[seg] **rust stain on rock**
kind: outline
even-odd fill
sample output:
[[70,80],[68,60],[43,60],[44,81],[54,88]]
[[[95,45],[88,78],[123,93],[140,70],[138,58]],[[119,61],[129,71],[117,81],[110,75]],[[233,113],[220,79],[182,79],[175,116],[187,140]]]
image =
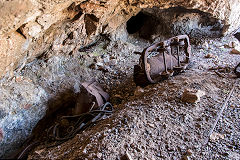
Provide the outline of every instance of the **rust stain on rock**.
[[0,141],[4,140],[2,139],[4,138],[2,129],[0,127]]

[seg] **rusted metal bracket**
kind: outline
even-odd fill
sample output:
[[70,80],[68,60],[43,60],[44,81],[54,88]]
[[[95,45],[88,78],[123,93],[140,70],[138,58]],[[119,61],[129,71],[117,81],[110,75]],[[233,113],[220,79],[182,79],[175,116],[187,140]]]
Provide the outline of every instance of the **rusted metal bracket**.
[[151,46],[147,48],[145,48],[141,54],[139,65],[135,65],[134,68],[134,79],[136,84],[142,86],[148,85],[147,84],[147,82],[154,83],[167,78],[186,69],[189,63],[190,59],[191,51],[191,47],[189,39],[187,35],[178,35],[180,36],[173,37],[167,40],[154,44]]

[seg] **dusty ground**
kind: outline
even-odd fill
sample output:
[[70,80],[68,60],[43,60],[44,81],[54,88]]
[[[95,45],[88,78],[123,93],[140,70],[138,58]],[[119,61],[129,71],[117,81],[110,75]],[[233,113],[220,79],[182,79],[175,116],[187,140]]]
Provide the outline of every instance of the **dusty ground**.
[[[47,89],[51,88],[55,92],[64,88],[68,82],[71,87],[72,74],[76,76],[75,80],[88,72],[89,75],[77,80],[78,82],[94,77],[103,84],[111,96],[110,101],[113,103],[115,111],[111,117],[98,123],[94,126],[77,135],[72,139],[59,146],[47,149],[40,145],[28,158],[31,159],[122,159],[126,153],[134,159],[179,159],[183,158],[194,159],[239,159],[240,155],[240,107],[240,82],[238,82],[233,95],[230,99],[228,105],[216,127],[214,133],[220,134],[217,139],[210,139],[207,144],[204,143],[208,137],[208,134],[227,95],[231,89],[235,80],[231,70],[240,60],[240,55],[232,55],[228,53],[232,50],[227,45],[234,40],[238,46],[240,44],[231,37],[226,37],[221,39],[207,40],[202,45],[193,45],[193,54],[190,68],[183,73],[168,80],[152,85],[147,86],[142,90],[136,87],[132,79],[133,65],[137,63],[138,56],[134,55],[132,51],[141,51],[148,43],[133,38],[126,42],[102,42],[91,48],[76,55],[71,55],[64,59],[64,56],[54,57],[50,58],[47,62],[40,60],[30,65],[22,72],[24,76],[34,76],[29,72],[33,69],[36,74],[43,71],[42,77],[38,78],[39,85]],[[70,69],[76,73],[69,73],[71,76],[64,76],[59,82],[53,79],[54,85],[46,83],[47,76],[42,66],[46,65],[46,69],[57,66],[56,60],[61,60],[62,64],[66,64],[62,74]],[[205,91],[206,95],[202,97],[200,102],[194,104],[182,103],[181,96],[185,88],[199,89]],[[213,67],[223,66],[227,69],[209,71],[208,69]],[[70,64],[78,64],[80,60],[85,68],[73,68],[80,65],[67,65]],[[59,74],[54,74],[47,78],[55,76],[59,78]],[[212,54],[210,58],[204,58],[208,54]],[[76,83],[73,88],[77,91]],[[34,67],[41,67],[35,70]]]
[[[208,132],[216,117],[217,112],[220,108],[221,104],[232,85],[233,80],[226,79],[222,79],[211,73],[199,73],[199,75],[195,75],[195,72],[189,71],[168,81],[147,87],[137,96],[130,97],[130,101],[114,107],[116,110],[112,117],[99,123],[94,127],[86,131],[58,147],[50,149],[37,149],[28,159],[114,159],[120,159],[127,151],[133,159],[179,159],[186,154],[186,151],[190,149],[192,153],[191,158],[196,159],[239,159],[239,98],[240,85],[238,85],[229,105],[228,109],[224,111],[223,118],[219,122],[214,132],[216,132],[224,135],[224,139],[208,142],[207,146],[202,144],[207,137]],[[201,102],[195,105],[181,103],[180,98],[184,88],[190,88],[198,88],[206,91],[207,95],[202,98]]]
[[[14,106],[0,113],[8,114],[9,124],[2,129],[7,133],[13,129],[22,134],[17,134],[12,140],[11,135],[3,142],[3,149],[7,151],[11,149],[4,147],[4,143],[15,140],[18,147],[22,143],[16,140],[29,135],[31,131],[28,125],[34,126],[38,120],[35,116],[37,111],[41,113],[38,117],[42,117],[42,110],[61,108],[67,109],[65,104],[73,101],[71,96],[78,92],[81,82],[94,78],[101,83],[110,95],[110,101],[114,106],[115,111],[111,118],[102,121],[58,147],[45,149],[40,146],[28,157],[35,159],[64,159],[68,158],[77,159],[119,159],[127,152],[133,159],[178,159],[183,157],[189,148],[192,152],[190,158],[197,159],[237,159],[240,155],[240,130],[239,125],[240,89],[238,84],[227,108],[217,126],[214,132],[222,134],[225,138],[203,144],[222,104],[230,90],[234,81],[231,70],[240,60],[240,55],[228,54],[232,50],[227,45],[233,41],[239,46],[237,40],[231,37],[207,40],[200,45],[193,45],[193,51],[190,67],[186,72],[170,79],[145,88],[140,93],[133,81],[133,65],[138,63],[138,56],[132,52],[140,51],[151,43],[130,36],[127,42],[120,41],[114,42],[104,38],[94,46],[72,55],[61,54],[50,57],[43,56],[27,65],[20,71],[16,71],[13,78],[0,80],[8,86],[1,85],[1,90],[7,100],[0,103],[12,103],[23,106],[21,110],[14,110]],[[191,88],[203,90],[207,93],[198,104],[186,104],[180,101],[184,88]],[[217,70],[219,75],[212,71],[208,71],[209,68],[219,66],[227,68],[222,70]],[[14,128],[15,123],[21,124],[21,128]],[[212,54],[210,58],[204,58],[208,54]],[[9,117],[13,117],[15,121],[11,122]]]

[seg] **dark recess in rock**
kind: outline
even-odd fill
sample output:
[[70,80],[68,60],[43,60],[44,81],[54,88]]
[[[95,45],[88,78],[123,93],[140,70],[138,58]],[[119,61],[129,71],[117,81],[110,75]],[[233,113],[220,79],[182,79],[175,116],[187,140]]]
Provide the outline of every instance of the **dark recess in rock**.
[[237,41],[240,41],[240,28],[234,33],[234,37],[239,40]]
[[23,34],[22,29],[25,25],[24,23],[23,25],[19,27],[16,31],[17,32],[26,39],[26,36]]
[[147,17],[147,15],[143,14],[145,13],[140,12],[135,16],[131,17],[127,22],[127,30],[129,34],[132,34],[138,32],[144,24],[144,21]]
[[81,17],[82,13],[82,11],[79,11],[79,13],[75,15],[73,19],[72,20],[72,21],[76,21],[77,20]]
[[175,7],[167,9],[160,9],[156,7],[148,8],[144,9],[135,16],[131,17],[127,22],[127,26],[126,29],[129,34],[137,34],[141,38],[148,40],[154,40],[154,37],[164,36],[166,37],[170,37],[182,34],[186,34],[193,38],[211,37],[214,38],[222,36],[223,24],[220,20],[214,18],[208,13],[193,9],[188,9],[181,7]]
[[92,14],[86,14],[84,18],[85,26],[87,35],[91,35],[92,33],[96,31],[97,27],[95,23],[98,22],[99,19],[94,15]]
[[0,118],[1,120],[4,116],[5,117],[6,114],[4,110],[0,109]]

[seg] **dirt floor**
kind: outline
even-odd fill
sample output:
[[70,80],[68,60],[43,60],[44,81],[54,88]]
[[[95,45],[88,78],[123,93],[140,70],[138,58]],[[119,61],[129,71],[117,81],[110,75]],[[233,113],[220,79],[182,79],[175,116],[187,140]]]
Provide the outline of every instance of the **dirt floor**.
[[[45,148],[43,144],[39,146],[29,155],[28,159],[123,159],[127,157],[135,159],[239,159],[240,155],[240,82],[237,82],[235,90],[214,131],[214,136],[205,144],[210,130],[224,101],[236,80],[232,72],[233,68],[240,60],[240,55],[234,54],[230,54],[232,41],[238,48],[240,44],[232,37],[227,37],[219,39],[213,39],[201,41],[197,40],[193,41],[191,63],[188,69],[183,73],[162,82],[142,88],[136,87],[133,81],[133,66],[138,63],[139,56],[134,54],[134,51],[140,51],[151,43],[146,41],[130,37],[127,42],[117,41],[114,42],[107,39],[103,39],[94,46],[72,55],[58,55],[50,57],[42,57],[28,65],[20,72],[20,76],[31,79],[35,83],[42,87],[49,95],[53,97],[71,87],[75,92],[79,92],[79,86],[81,82],[95,78],[106,90],[110,95],[110,101],[114,107],[114,113],[108,118],[99,122],[94,126],[78,134],[72,139],[58,146],[50,148]],[[201,98],[200,102],[195,104],[185,103],[181,101],[181,97],[185,88],[205,91],[206,95]],[[215,68],[220,66],[222,68],[209,71],[210,68]],[[57,103],[61,105],[61,99]]]

